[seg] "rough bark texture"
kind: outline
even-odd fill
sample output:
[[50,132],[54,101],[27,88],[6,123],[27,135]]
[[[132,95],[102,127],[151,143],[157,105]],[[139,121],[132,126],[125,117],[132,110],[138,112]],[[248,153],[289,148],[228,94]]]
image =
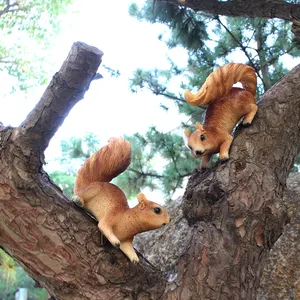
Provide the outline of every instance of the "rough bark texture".
[[[270,18],[277,18],[287,20],[291,20],[294,18],[300,18],[300,5],[276,0],[233,0],[229,1],[209,0],[167,0],[167,2],[173,3],[176,5],[183,5],[187,7],[191,8],[196,11],[200,11],[214,15],[223,15],[231,17],[247,17]],[[156,0],[159,1],[165,1],[163,0]]]
[[[37,107],[18,128],[0,127],[0,246],[20,263],[28,273],[58,299],[254,299],[260,276],[267,253],[281,233],[287,218],[285,207],[282,199],[288,173],[299,150],[300,124],[300,66],[296,67],[264,95],[254,124],[249,128],[238,131],[231,150],[231,157],[228,162],[201,173],[196,170],[189,181],[182,205],[182,215],[170,224],[167,234],[174,237],[172,247],[180,247],[180,256],[173,253],[175,259],[163,262],[165,266],[154,267],[144,260],[138,265],[132,265],[122,253],[106,244],[101,246],[97,223],[73,203],[66,199],[42,169],[43,153],[55,131],[74,104],[82,98],[95,74],[100,63],[102,54],[99,50],[77,42],[60,70],[54,77]],[[185,225],[186,235],[184,241],[176,240],[176,225],[179,221]]]
[[[201,236],[198,240],[194,239],[187,253],[189,258],[184,260],[185,265],[183,269],[178,271],[178,278],[182,278],[182,294],[188,297],[195,294],[201,299],[252,299],[257,288],[264,261],[269,249],[280,235],[287,218],[282,200],[286,179],[295,157],[299,152],[299,142],[300,134],[299,125],[300,107],[298,90],[300,83],[300,66],[298,66],[267,92],[259,105],[259,110],[254,124],[245,130],[238,132],[231,149],[231,158],[228,163],[219,166],[202,174],[195,173],[190,179],[184,197],[183,212],[189,223],[194,225],[194,236]],[[179,287],[173,294],[177,296],[182,295]],[[199,267],[195,268],[196,259],[200,259]]]
[[269,18],[277,18],[293,22],[292,23],[292,31],[294,35],[293,41],[300,45],[300,3],[296,4],[275,0],[232,0],[230,1],[208,0],[155,0],[158,2],[168,2],[177,6],[180,5],[190,8],[197,12],[198,11],[210,14],[214,16],[221,15],[232,17]]
[[[293,173],[288,177],[287,184],[287,190],[284,194],[283,201],[288,210],[289,222],[285,227],[282,235],[276,242],[271,250],[264,266],[259,288],[256,298],[258,300],[288,300],[300,298],[299,284],[300,272],[300,232],[299,228],[300,204],[299,200],[300,196],[300,173]],[[157,232],[150,232],[144,233],[136,237],[135,241],[135,245],[152,264],[157,268],[164,268],[168,273],[170,282],[175,279],[172,275],[172,269],[176,264],[179,259],[185,252],[188,247],[191,240],[190,232],[186,221],[183,217],[182,206],[182,197],[174,201],[166,207],[169,212],[175,227],[172,232],[169,228],[165,228]]]
[[287,183],[288,190],[283,199],[284,202],[288,208],[290,222],[285,227],[282,235],[271,250],[265,265],[257,296],[257,300],[271,300],[276,299],[287,300],[300,299],[300,200],[300,173],[294,173],[289,176]]
[[173,270],[180,257],[184,254],[190,243],[192,238],[192,232],[186,219],[184,218],[182,210],[182,196],[166,206],[166,208],[172,221],[172,226],[166,226],[158,230],[142,233],[136,236],[134,241],[134,245],[139,252],[142,253],[145,258],[150,261],[155,268],[167,273],[169,282],[173,281],[173,275],[172,277]]

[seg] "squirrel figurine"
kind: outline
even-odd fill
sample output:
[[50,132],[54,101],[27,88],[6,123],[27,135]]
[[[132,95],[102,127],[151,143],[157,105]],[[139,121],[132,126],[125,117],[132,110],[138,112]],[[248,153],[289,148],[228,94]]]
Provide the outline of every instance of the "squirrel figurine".
[[82,205],[96,217],[98,221],[98,227],[113,246],[120,248],[125,255],[129,258],[131,262],[137,263],[140,260],[135,252],[132,244],[134,236],[139,233],[156,229],[170,222],[170,218],[166,210],[158,204],[148,200],[143,193],[138,193],[137,198],[139,203],[134,208],[129,208],[125,195],[121,189],[115,185],[109,182],[115,177],[125,171],[130,164],[131,160],[131,146],[129,142],[121,138],[111,138],[106,146],[103,147],[86,160],[82,167],[78,171],[75,182],[74,193],[79,199]]
[[[241,118],[243,117],[242,125],[246,126],[251,124],[258,109],[255,99],[256,88],[257,82],[255,70],[251,67],[240,63],[230,63],[218,68],[208,76],[205,82],[201,88],[196,94],[192,94],[189,90],[186,90],[184,95],[186,102],[194,106],[208,105],[203,126],[200,122],[196,123],[196,130],[192,133],[186,128],[185,135],[187,139],[186,143],[188,147],[192,152],[192,156],[197,158],[202,157],[200,168],[207,168],[210,159],[212,155],[218,153],[221,161],[225,161],[229,159],[229,150],[233,140],[232,133],[233,129]],[[242,83],[243,88],[231,87],[238,82]]]

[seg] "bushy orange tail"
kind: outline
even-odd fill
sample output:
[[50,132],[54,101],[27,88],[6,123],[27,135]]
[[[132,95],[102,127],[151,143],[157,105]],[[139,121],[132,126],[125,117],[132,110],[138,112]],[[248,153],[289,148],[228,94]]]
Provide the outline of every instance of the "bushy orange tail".
[[255,95],[257,82],[255,70],[251,67],[244,64],[238,63],[230,63],[218,68],[208,76],[205,82],[201,88],[196,94],[192,94],[190,90],[186,90],[184,96],[186,101],[190,104],[194,106],[199,106],[207,104],[214,101],[218,98],[227,94],[232,87],[232,85],[238,82],[242,84],[243,88]]
[[100,182],[109,182],[121,173],[125,171],[130,164],[131,160],[131,146],[129,142],[120,137],[121,138],[111,138],[106,146],[103,147],[86,160],[82,167],[78,171],[75,182],[74,190],[75,196],[81,190],[88,187],[90,184]]

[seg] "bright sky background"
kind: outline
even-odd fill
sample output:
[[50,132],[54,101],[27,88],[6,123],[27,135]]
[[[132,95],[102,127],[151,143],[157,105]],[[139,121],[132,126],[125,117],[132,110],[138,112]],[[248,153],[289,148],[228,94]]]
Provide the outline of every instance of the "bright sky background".
[[[158,41],[158,34],[168,31],[166,27],[160,24],[152,24],[145,22],[140,22],[128,15],[128,6],[133,2],[143,4],[144,0],[124,0],[120,1],[88,0],[83,1],[74,0],[74,4],[67,14],[60,17],[61,25],[61,31],[55,40],[53,47],[47,52],[49,63],[49,81],[62,64],[74,42],[79,41],[95,46],[104,52],[103,64],[113,69],[118,69],[121,74],[119,78],[113,78],[100,66],[99,71],[105,78],[93,82],[84,99],[75,106],[51,142],[46,152],[46,158],[50,166],[53,159],[60,155],[60,141],[68,139],[72,136],[82,136],[87,132],[93,132],[99,137],[101,144],[105,144],[108,139],[113,136],[130,135],[136,132],[145,133],[150,125],[155,125],[160,130],[165,132],[178,128],[182,120],[187,118],[177,114],[177,109],[169,105],[170,109],[167,113],[159,107],[160,102],[168,103],[164,98],[156,96],[146,90],[135,94],[129,92],[129,80],[132,76],[133,71],[138,68],[146,69],[163,68],[169,69],[168,55],[180,66],[186,66],[187,55],[183,49],[168,49],[163,42]],[[25,118],[39,100],[46,86],[27,91],[27,97],[22,93],[16,93],[9,95],[4,98],[1,94],[6,92],[3,84],[0,92],[0,120],[5,125],[18,126]],[[289,62],[291,67],[300,62],[294,61]]]

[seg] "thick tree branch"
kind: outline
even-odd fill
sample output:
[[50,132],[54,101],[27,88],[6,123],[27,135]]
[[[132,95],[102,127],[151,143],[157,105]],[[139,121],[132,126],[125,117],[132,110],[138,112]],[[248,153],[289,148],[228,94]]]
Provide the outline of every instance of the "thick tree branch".
[[[204,263],[193,274],[194,263],[193,258],[184,271],[198,276],[211,276],[210,280],[199,281],[198,289],[207,291],[206,299],[215,299],[217,295],[230,295],[229,299],[253,299],[255,292],[253,288],[258,286],[260,276],[253,276],[253,272],[259,275],[268,252],[281,233],[287,219],[286,208],[282,200],[286,185],[286,180],[294,160],[300,149],[300,96],[298,92],[300,85],[300,65],[295,68],[265,94],[259,104],[259,110],[254,122],[248,129],[242,131],[238,130],[231,149],[229,161],[203,173],[196,172],[190,179],[184,197],[183,212],[190,224],[195,224],[194,235],[201,235],[201,240],[195,241],[188,251],[189,257],[193,257],[195,249],[204,256]],[[192,288],[188,280],[182,273],[177,276],[183,276],[183,285],[187,288]],[[220,289],[212,291],[208,288],[212,285],[212,280]],[[209,262],[213,262],[216,267],[212,268]],[[222,286],[227,287],[223,291]]]
[[[83,97],[100,63],[102,52],[97,49],[77,42],[73,47],[66,61],[47,89],[40,102],[20,128],[0,128],[0,246],[23,266],[28,273],[58,299],[107,299],[106,293],[110,294],[112,299],[127,299],[133,297],[137,293],[146,299],[150,293],[149,299],[154,299],[162,293],[165,282],[161,274],[144,262],[138,265],[133,264],[118,250],[110,247],[108,243],[103,247],[100,240],[100,233],[95,221],[86,214],[72,202],[70,202],[52,182],[42,169],[34,170],[31,166],[34,146],[43,148],[74,104]],[[150,290],[158,280],[162,283],[160,287],[155,286],[155,291]]]
[[[259,109],[254,124],[244,131],[237,130],[237,135],[231,148],[230,160],[227,164],[219,166],[214,173],[222,172],[222,180],[223,184],[228,184],[238,176],[244,177],[247,182],[248,178],[246,174],[250,175],[259,170],[270,173],[275,185],[279,184],[278,188],[284,188],[287,177],[292,167],[295,158],[300,151],[299,141],[300,137],[300,94],[297,92],[300,87],[300,64],[290,72],[265,93],[262,99],[259,103]],[[235,209],[239,208],[244,209],[245,203],[235,203]],[[252,202],[246,204],[252,206],[255,202],[255,194],[252,199],[248,199]],[[236,187],[236,191],[240,192],[244,185],[240,185],[240,188]],[[243,161],[242,166],[239,161]],[[189,214],[194,210],[189,210]]]
[[[300,257],[299,253],[300,233],[299,229],[300,207],[299,199],[300,195],[300,173],[294,173],[289,175],[287,182],[287,189],[282,200],[288,207],[291,218],[291,223],[285,226],[283,234],[275,244],[265,266],[260,285],[259,293],[255,299],[291,299],[291,295],[294,295],[294,299],[300,298],[300,288],[297,283],[299,279],[300,271]],[[172,274],[172,268],[177,263],[178,257],[183,256],[191,241],[191,232],[187,223],[183,217],[181,208],[182,200],[183,199],[179,198],[168,205],[167,208],[175,228],[171,229],[167,227],[159,233],[151,232],[144,233],[136,237],[136,247],[157,267],[162,267]],[[160,241],[160,243],[152,243],[155,239]],[[234,299],[229,297],[226,299]]]
[[220,19],[218,16],[215,18],[219,23],[226,31],[232,38],[235,41],[247,58],[249,60],[250,66],[254,68],[257,75],[262,81],[263,83],[263,79],[260,75],[259,70],[256,65],[253,61],[247,50],[247,47],[244,46],[242,42],[237,39],[234,35]]
[[216,15],[223,15],[231,17],[246,17],[275,18],[291,21],[295,18],[300,19],[300,4],[294,4],[282,1],[272,0],[267,1],[265,0],[260,1],[242,0],[225,1],[209,0],[156,0],[156,1],[173,3],[175,5],[183,5],[187,7],[191,8],[196,11],[200,11],[211,14]]
[[73,44],[72,48],[66,60],[58,73],[56,73],[43,95],[40,101],[14,133],[15,142],[21,145],[25,145],[32,150],[29,158],[32,162],[32,168],[40,168],[43,161],[43,154],[48,145],[50,140],[61,125],[71,109],[77,102],[83,98],[84,94],[88,89],[91,81],[94,77],[100,64],[103,53],[95,47],[92,47],[80,42]]

